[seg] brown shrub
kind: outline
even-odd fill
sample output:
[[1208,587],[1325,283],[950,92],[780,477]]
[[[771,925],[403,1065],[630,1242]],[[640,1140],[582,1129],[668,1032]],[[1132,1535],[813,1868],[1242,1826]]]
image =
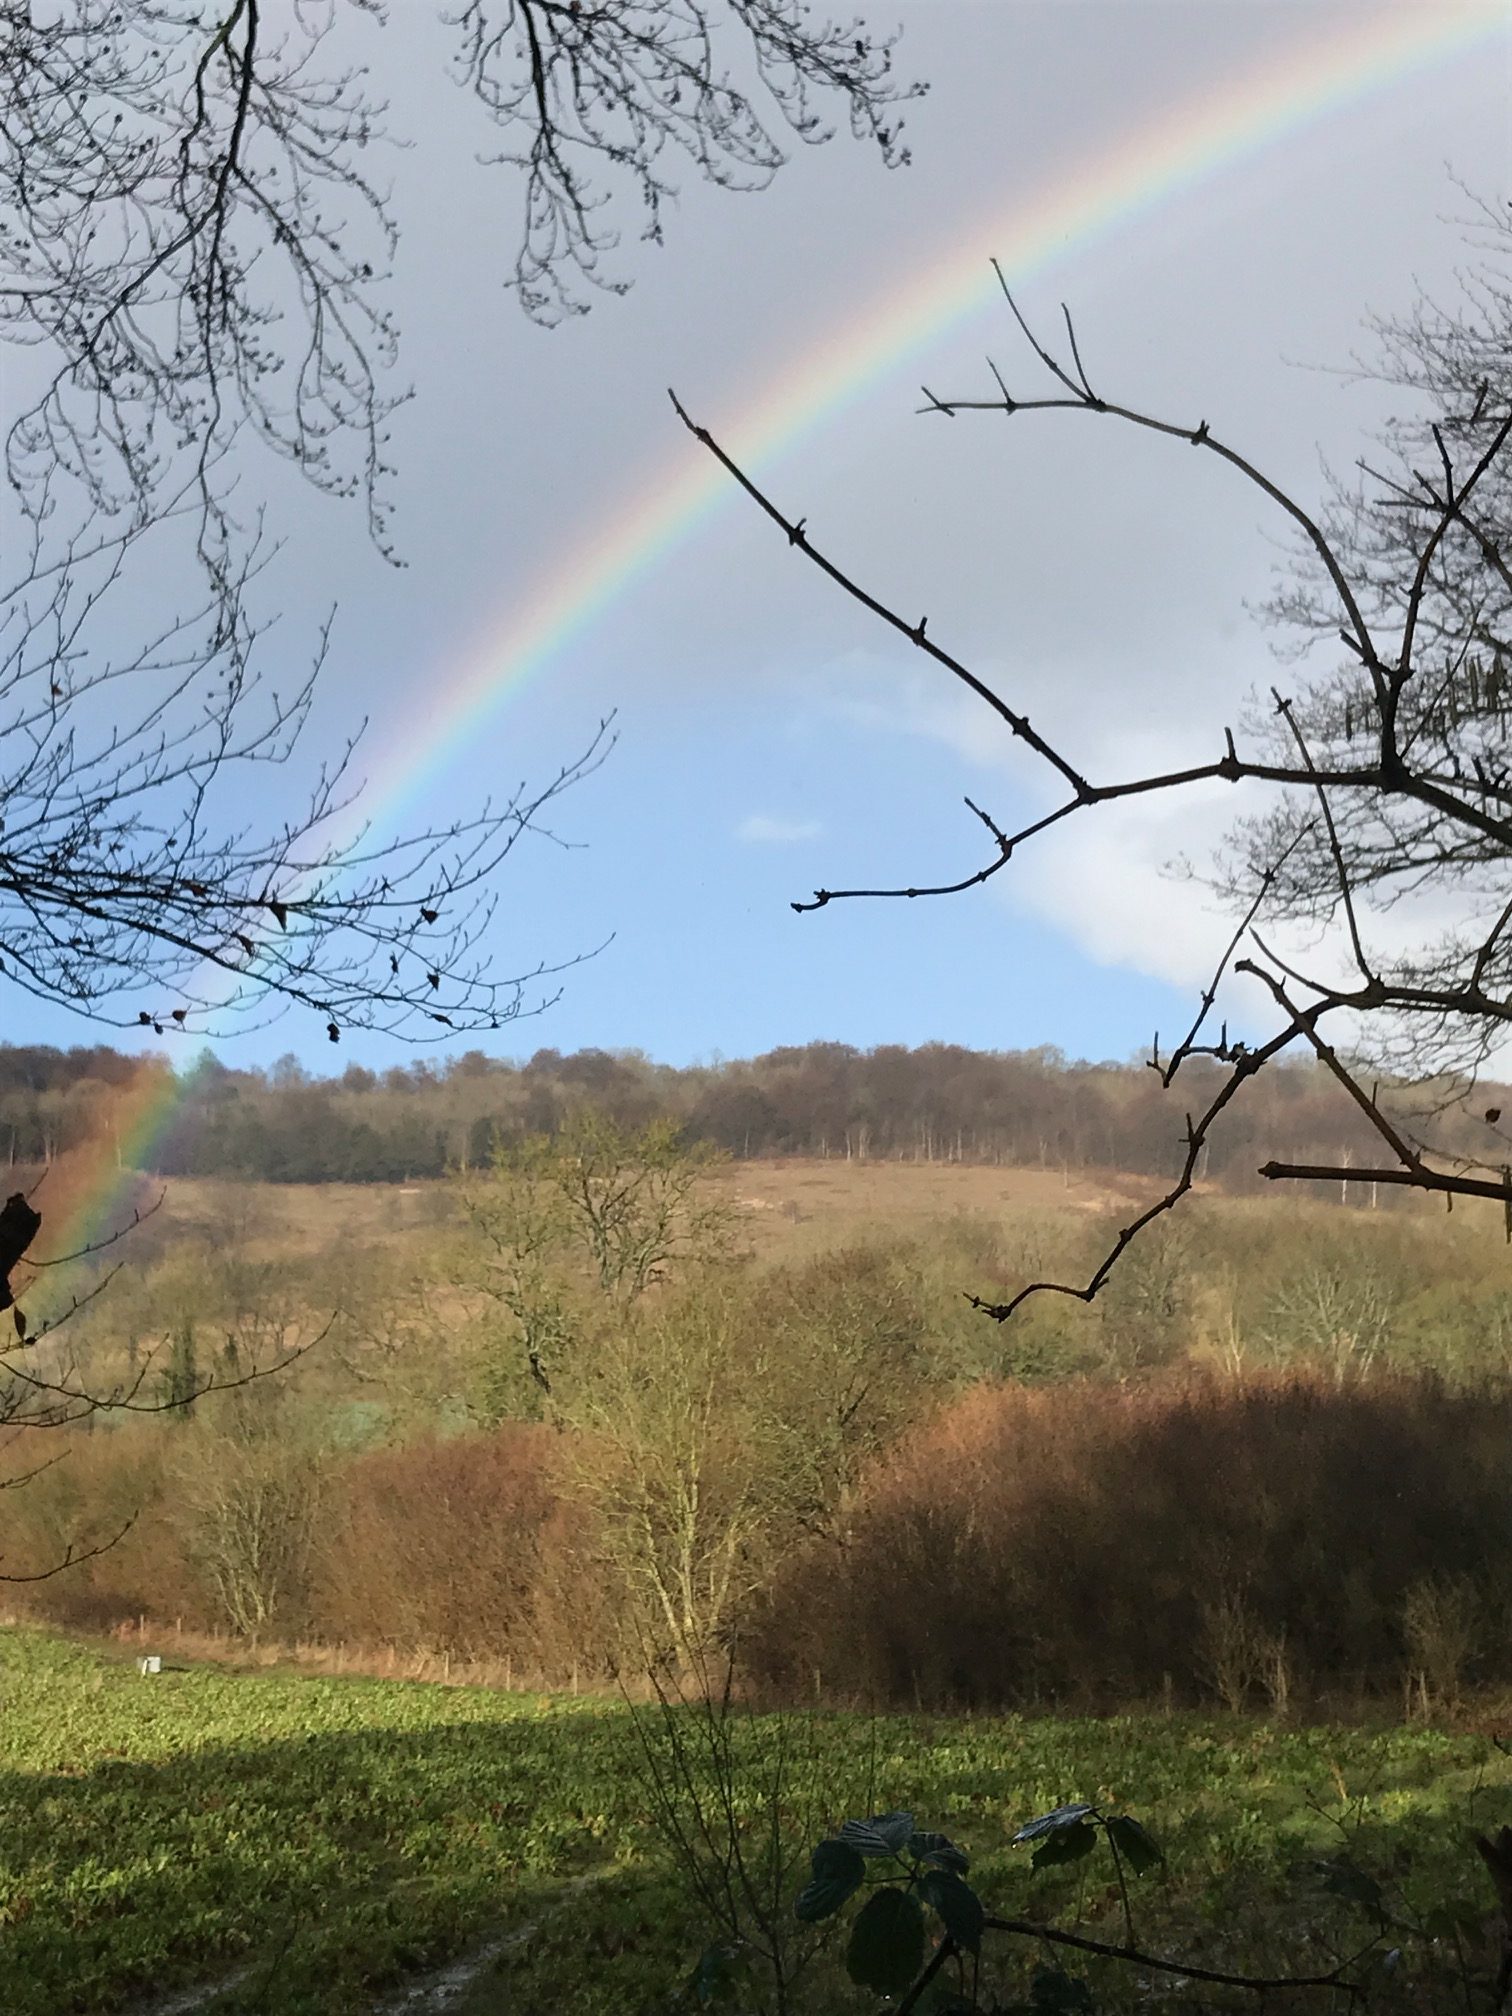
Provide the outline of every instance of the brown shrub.
[[[1512,1388],[1450,1389],[1433,1379],[1379,1376],[1342,1386],[1321,1376],[1165,1379],[1147,1384],[978,1385],[912,1429],[863,1473],[844,1520],[810,1545],[786,1550],[740,1631],[741,1661],[754,1685],[772,1694],[907,1706],[1065,1704],[1104,1707],[1169,1696],[1257,1705],[1345,1692],[1450,1704],[1460,1684],[1512,1681]],[[514,1422],[490,1432],[327,1458],[301,1628],[317,1645],[374,1647],[382,1656],[493,1663],[523,1683],[588,1681],[637,1656],[627,1605],[588,1507],[574,1496],[569,1435]],[[193,1508],[165,1481],[190,1427],[152,1425],[78,1437],[70,1459],[6,1498],[4,1573],[35,1572],[138,1515],[113,1549],[23,1593],[30,1610],[59,1623],[98,1629],[147,1618],[204,1630],[218,1621],[194,1568]]]
[[[327,1458],[298,1625],[314,1642],[507,1665],[522,1681],[588,1678],[612,1659],[616,1606],[601,1577],[583,1513],[560,1490],[560,1439],[543,1426],[508,1424],[488,1433]],[[200,1428],[156,1423],[77,1437],[66,1459],[7,1498],[3,1574],[32,1575],[121,1533],[105,1551],[14,1593],[27,1614],[69,1628],[110,1631],[142,1619],[214,1633],[226,1620],[197,1568],[196,1508],[174,1486],[175,1466]],[[213,1461],[215,1440],[207,1436],[201,1454]]]
[[[68,1628],[107,1630],[142,1616],[183,1620],[194,1628],[208,1628],[215,1622],[214,1605],[185,1554],[164,1480],[163,1453],[175,1430],[157,1423],[70,1434],[65,1447],[46,1452],[57,1459],[49,1468],[4,1498],[4,1544],[0,1572],[12,1576],[49,1575],[47,1580],[20,1585],[15,1594],[29,1614]],[[47,1574],[71,1554],[78,1558],[61,1573]]]
[[1410,1589],[1431,1579],[1461,1581],[1490,1610],[1505,1606],[1512,1539],[1512,1391],[1450,1391],[1431,1379],[1387,1378],[1343,1388],[1313,1377],[1269,1377],[1237,1384],[1187,1380],[1126,1389],[1081,1383],[1053,1388],[976,1387],[872,1473],[845,1550],[815,1546],[790,1562],[746,1648],[754,1676],[777,1691],[824,1689],[890,1704],[1069,1702],[1100,1705],[1156,1696],[1170,1686],[1189,1699],[1212,1687],[1212,1615],[1240,1604],[1262,1643],[1285,1647],[1289,1685],[1394,1692],[1403,1681],[1403,1606]]
[[562,1676],[603,1647],[608,1605],[595,1581],[584,1517],[562,1494],[560,1438],[541,1425],[508,1422],[490,1432],[366,1453],[345,1460],[333,1482],[329,1510],[317,1554],[311,1612],[313,1632],[324,1639],[443,1653],[459,1659],[510,1659],[522,1675]]

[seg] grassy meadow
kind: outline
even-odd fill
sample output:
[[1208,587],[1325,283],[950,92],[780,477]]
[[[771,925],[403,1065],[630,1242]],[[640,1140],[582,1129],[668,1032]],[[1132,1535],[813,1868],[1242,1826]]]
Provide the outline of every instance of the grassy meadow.
[[[1062,1216],[1080,1219],[1151,1199],[1161,1187],[1154,1178],[1130,1174],[915,1161],[770,1158],[716,1164],[710,1179],[738,1214],[742,1234],[760,1257],[785,1260],[835,1248],[857,1238],[907,1235],[954,1217]],[[250,1259],[333,1257],[345,1246],[392,1240],[414,1244],[460,1216],[456,1184],[448,1179],[420,1179],[408,1184],[340,1183],[267,1183],[228,1178],[176,1176],[158,1183],[141,1178],[139,1198],[159,1206],[122,1251],[132,1268],[195,1236],[233,1241]],[[73,1178],[67,1156],[47,1181],[66,1201]]]
[[[954,1221],[988,1222],[1011,1233],[1016,1226],[1103,1225],[1127,1210],[1143,1208],[1165,1188],[1157,1177],[1129,1172],[933,1162],[772,1157],[715,1164],[708,1181],[733,1207],[742,1240],[759,1260],[785,1262],[835,1250],[858,1240],[905,1240]],[[410,1183],[268,1183],[210,1176],[139,1180],[138,1199],[157,1208],[119,1252],[134,1271],[196,1236],[231,1243],[250,1260],[336,1260],[343,1251],[381,1243],[419,1248],[462,1217],[457,1184],[452,1179],[420,1179]],[[1501,1215],[1495,1206],[1464,1199],[1447,1222],[1439,1203],[1397,1192],[1372,1211],[1364,1186],[1352,1185],[1342,1212],[1333,1187],[1278,1189],[1258,1197],[1230,1197],[1215,1185],[1198,1183],[1185,1213],[1204,1212],[1229,1232],[1274,1222],[1306,1232],[1342,1224],[1366,1241],[1428,1220],[1452,1242],[1468,1239],[1478,1249],[1502,1239]],[[67,1156],[49,1181],[66,1200],[71,1180]]]
[[[202,1984],[219,2016],[350,2016],[391,2007],[385,1991],[450,1955],[496,1941],[446,2006],[456,2011],[646,2012],[673,2008],[712,1932],[658,1829],[644,1759],[665,1749],[660,1712],[616,1702],[174,1664],[144,1680],[124,1653],[9,1627],[0,1634],[0,1958],[8,2016],[166,2007],[168,1990]],[[770,1816],[772,1732],[782,1728],[787,1772],[781,1815],[797,1891],[809,1844],[851,1815],[904,1806],[966,1847],[988,1908],[1115,1940],[1122,1935],[1112,1870],[1099,1859],[1036,1873],[1010,1837],[1025,1819],[1074,1797],[1136,1813],[1165,1849],[1165,1865],[1136,1884],[1132,1905],[1142,1947],[1224,1969],[1317,1973],[1387,1930],[1418,2007],[1447,2006],[1485,1966],[1489,1889],[1465,1837],[1512,1812],[1512,1758],[1485,1732],[1379,1726],[1291,1728],[1254,1719],[1176,1714],[1107,1719],[803,1714],[736,1719],[730,1783],[747,1847]],[[793,2006],[834,2012],[876,2006],[845,1980],[832,1933]],[[988,1979],[1013,2000],[1046,1956],[1028,1941],[988,1941]],[[1094,1961],[1085,1969],[1102,2004],[1149,2005],[1149,1982]]]

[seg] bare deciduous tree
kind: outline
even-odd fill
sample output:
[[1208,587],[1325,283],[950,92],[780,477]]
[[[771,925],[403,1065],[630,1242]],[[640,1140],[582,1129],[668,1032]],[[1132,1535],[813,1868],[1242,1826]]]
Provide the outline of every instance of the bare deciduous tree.
[[[144,498],[122,527],[81,531],[52,549],[49,511],[32,526],[30,552],[0,591],[0,979],[44,1002],[116,1027],[226,1032],[295,1008],[318,1018],[331,1043],[352,1027],[441,1041],[467,1029],[494,1029],[549,996],[546,964],[501,973],[484,943],[501,868],[562,792],[594,770],[613,739],[606,722],[545,784],[517,788],[448,823],[393,837],[372,835],[357,817],[356,737],[313,766],[302,787],[291,777],[325,653],[325,635],[281,691],[265,679],[245,592],[260,563],[255,551],[222,570],[195,606],[143,618],[135,605],[144,572],[175,569],[171,538],[182,497],[162,520]],[[249,805],[283,809],[250,817]]]
[[[543,806],[594,762],[601,741],[548,785],[445,828],[386,845],[352,841],[348,749],[320,766],[304,800],[253,832],[226,798],[240,771],[287,762],[307,719],[325,642],[276,694],[260,678],[253,585],[271,556],[245,446],[257,442],[324,492],[361,499],[378,548],[393,557],[386,489],[396,327],[382,300],[397,237],[384,190],[366,168],[387,116],[368,91],[352,16],[384,17],[372,0],[272,10],[261,0],[229,0],[218,21],[177,0],[90,0],[59,10],[0,1],[0,336],[18,352],[5,438],[10,578],[0,585],[0,955],[15,983],[100,1019],[203,1025],[270,998],[324,1015],[333,1041],[348,1023],[421,1034],[497,1026],[520,994],[473,959],[494,871]],[[890,162],[902,159],[891,45],[858,25],[814,24],[793,0],[470,0],[447,11],[456,75],[522,186],[522,244],[511,282],[529,311],[545,318],[583,306],[614,238],[599,205],[627,195],[657,236],[673,155],[727,187],[758,186],[781,165],[777,128],[810,142],[827,136],[821,106],[833,101]],[[182,595],[186,565],[199,575],[198,601]]]
[[[397,238],[385,188],[366,165],[390,133],[351,35],[383,26],[381,6],[228,0],[215,18],[182,0],[83,0],[65,9],[0,0],[0,340],[10,346],[0,589],[0,978],[43,1001],[116,1026],[224,1031],[290,1008],[313,1015],[333,1043],[350,1027],[442,1041],[540,1006],[551,968],[523,958],[501,968],[486,939],[496,880],[513,847],[605,752],[605,727],[554,778],[435,828],[391,840],[357,825],[354,740],[315,761],[300,793],[290,779],[325,654],[324,634],[275,682],[265,673],[266,569],[279,543],[255,469],[258,448],[324,494],[357,500],[379,551],[395,558],[387,497],[397,329],[384,299]],[[546,321],[586,308],[595,287],[615,291],[613,208],[629,208],[656,239],[676,160],[729,189],[762,186],[783,162],[782,136],[822,141],[832,108],[891,165],[905,159],[891,44],[858,24],[812,20],[798,0],[458,0],[440,16],[452,34],[453,71],[519,197],[519,248],[506,279],[529,314]],[[91,1388],[68,1359],[37,1348],[75,1304],[19,1336],[0,1368],[0,1426],[54,1426],[107,1406],[150,1404],[140,1386]]]
[[488,1173],[462,1183],[460,1194],[472,1234],[459,1261],[463,1278],[496,1306],[504,1318],[504,1360],[489,1371],[490,1385],[524,1369],[549,1398],[554,1370],[570,1372],[593,1302],[615,1322],[680,1266],[696,1270],[725,1261],[733,1250],[736,1214],[729,1198],[710,1182],[722,1159],[708,1144],[689,1142],[676,1122],[658,1119],[632,1130],[587,1107],[569,1115],[557,1135],[498,1141]]
[[[1311,1051],[1378,1141],[1379,1167],[1314,1166],[1269,1159],[1259,1173],[1272,1180],[1376,1183],[1504,1203],[1512,1229],[1512,1136],[1497,1104],[1481,1105],[1481,1153],[1446,1147],[1443,1120],[1475,1108],[1477,1076],[1512,1034],[1512,676],[1508,656],[1512,576],[1505,553],[1512,533],[1512,296],[1504,277],[1512,230],[1491,213],[1493,265],[1453,314],[1430,309],[1380,328],[1386,374],[1418,395],[1411,414],[1387,427],[1378,459],[1309,510],[1199,416],[1171,421],[1120,403],[1090,382],[1068,314],[1062,349],[1041,340],[1003,284],[1008,311],[1048,383],[1043,393],[1022,397],[994,367],[994,390],[974,399],[925,396],[930,414],[992,413],[1025,425],[1046,414],[1138,429],[1215,458],[1270,503],[1295,542],[1294,569],[1273,613],[1325,648],[1239,730],[1215,723],[1212,757],[1177,770],[1101,779],[1033,727],[1023,711],[929,633],[833,561],[672,398],[680,418],[808,561],[975,696],[1051,775],[1059,795],[1051,810],[1012,833],[968,799],[989,839],[989,858],[951,883],[931,887],[819,890],[798,912],[849,899],[947,896],[991,881],[1047,830],[1122,800],[1168,799],[1215,781],[1246,789],[1260,802],[1236,827],[1213,875],[1237,917],[1234,932],[1186,1035],[1149,1061],[1168,1090],[1191,1058],[1215,1059],[1224,1073],[1185,1123],[1185,1155],[1171,1188],[1127,1224],[1085,1282],[1035,1281],[986,1312],[1002,1321],[1029,1296],[1050,1290],[1091,1301],[1131,1242],[1191,1189],[1210,1134],[1253,1077],[1289,1050]],[[1231,1039],[1218,1014],[1236,979],[1257,990],[1271,1028],[1254,1043]],[[1312,949],[1298,956],[1279,930],[1304,925]]]
[[187,1518],[188,1551],[212,1592],[224,1627],[254,1643],[267,1631],[287,1627],[305,1592],[310,1557],[318,1529],[324,1476],[321,1444],[306,1423],[300,1423],[269,1389],[240,1388],[230,1397],[213,1436],[196,1440],[170,1469]]
[[[7,434],[7,475],[34,517],[49,509],[62,482],[80,487],[99,511],[135,511],[187,483],[199,503],[201,549],[213,576],[228,571],[238,532],[226,502],[227,448],[249,432],[326,491],[363,496],[376,540],[388,548],[386,422],[399,395],[384,389],[399,333],[382,299],[397,236],[383,188],[365,164],[388,133],[385,107],[370,96],[352,16],[384,17],[374,0],[271,9],[261,0],[229,0],[218,23],[179,0],[90,0],[39,15],[25,0],[0,0],[0,333],[39,350],[37,382]],[[462,0],[441,14],[453,37],[453,79],[473,101],[519,191],[520,245],[509,282],[529,312],[545,321],[585,308],[595,286],[620,291],[601,263],[618,241],[605,206],[639,206],[646,237],[659,238],[673,157],[726,188],[761,187],[782,165],[781,130],[809,143],[829,137],[823,108],[833,103],[890,164],[904,160],[891,43],[857,23],[813,22],[799,0]]]
[[195,616],[176,612],[144,640],[122,641],[121,612],[110,599],[122,556],[96,552],[93,566],[39,561],[0,611],[0,975],[17,989],[112,1026],[225,1030],[293,1006],[320,1018],[332,1043],[349,1027],[442,1039],[467,1029],[496,1028],[529,1005],[526,989],[546,968],[501,976],[482,947],[499,869],[557,796],[595,767],[608,742],[604,728],[544,786],[519,786],[502,803],[399,839],[370,839],[354,821],[353,744],[320,765],[285,817],[249,824],[245,805],[273,798],[307,721],[321,656],[283,694],[265,689],[245,609],[207,602]]

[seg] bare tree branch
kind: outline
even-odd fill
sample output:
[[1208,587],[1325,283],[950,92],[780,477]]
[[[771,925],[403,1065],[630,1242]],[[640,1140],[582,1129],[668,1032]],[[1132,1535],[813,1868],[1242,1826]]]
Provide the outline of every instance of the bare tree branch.
[[[953,418],[969,412],[1097,415],[1213,454],[1279,511],[1296,539],[1302,585],[1279,596],[1273,613],[1314,641],[1341,640],[1347,657],[1247,725],[1244,747],[1225,726],[1223,754],[1204,763],[1114,780],[1095,778],[1073,750],[1034,731],[1022,710],[816,545],[673,396],[678,417],[808,563],[972,692],[1051,775],[1057,802],[1014,833],[966,801],[992,841],[992,856],[971,872],[931,886],[818,890],[800,912],[841,899],[955,894],[994,878],[1030,839],[1101,804],[1173,795],[1207,781],[1268,788],[1270,808],[1241,820],[1213,880],[1239,917],[1184,1038],[1163,1062],[1157,1038],[1150,1061],[1167,1090],[1191,1057],[1227,1066],[1221,1085],[1183,1131],[1184,1155],[1170,1188],[1129,1223],[1085,1282],[1033,1281],[1003,1304],[969,1298],[999,1322],[1037,1293],[1093,1300],[1134,1238],[1190,1192],[1210,1133],[1247,1080],[1301,1040],[1396,1160],[1394,1169],[1339,1169],[1272,1158],[1259,1171],[1270,1180],[1377,1182],[1503,1203],[1512,1227],[1512,1173],[1420,1135],[1397,1111],[1422,1091],[1433,1117],[1464,1111],[1478,1072],[1512,1029],[1512,567],[1512,383],[1507,373],[1512,287],[1488,281],[1477,312],[1394,330],[1397,363],[1439,402],[1436,416],[1394,426],[1386,441],[1405,473],[1371,477],[1374,493],[1335,491],[1322,511],[1306,507],[1207,425],[1175,423],[1095,392],[1068,311],[1064,360],[1036,334],[998,271],[1012,319],[1055,390],[1020,398],[994,365],[995,397],[943,399],[925,388],[926,411]],[[1281,1019],[1260,1042],[1200,1041],[1230,977],[1258,979]],[[1449,927],[1425,930],[1413,950],[1386,956],[1366,922],[1432,897],[1449,909]],[[1306,971],[1269,942],[1276,924],[1311,927],[1317,941]],[[1439,474],[1424,475],[1412,457],[1418,443],[1433,448]],[[1512,255],[1512,225],[1497,214],[1498,251]],[[1333,979],[1341,950],[1359,978],[1347,986]],[[1323,1022],[1349,1029],[1349,1048],[1323,1038]]]

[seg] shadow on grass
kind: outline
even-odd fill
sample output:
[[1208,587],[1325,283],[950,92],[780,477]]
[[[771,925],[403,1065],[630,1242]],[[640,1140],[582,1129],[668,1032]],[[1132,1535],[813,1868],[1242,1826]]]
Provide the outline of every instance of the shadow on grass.
[[246,1980],[205,2007],[298,2012],[360,2009],[369,1990],[445,1958],[486,1929],[528,1924],[556,1905],[573,1874],[612,1867],[638,1830],[632,1785],[610,1800],[617,1746],[604,1718],[581,1717],[313,1735],[196,1749],[159,1763],[104,1759],[81,1771],[0,1774],[0,2004],[8,2016],[48,2016],[121,2007],[187,1982],[219,1980],[251,1964]]
[[[714,1929],[699,1923],[657,1854],[626,1712],[601,1703],[574,1707],[353,1684],[235,1682],[184,1674],[148,1686],[71,1691],[76,1737],[62,1729],[47,1754],[95,1754],[86,1766],[0,1773],[0,2006],[7,2016],[50,2016],[143,2007],[186,1982],[212,1986],[197,2007],[221,2016],[351,2016],[383,2006],[382,1991],[496,1934],[507,1943],[452,2010],[601,2008],[611,1991],[616,2009],[664,2008]],[[973,1877],[993,1910],[1115,1933],[1112,1873],[1097,1861],[1035,1876],[1010,1836],[1034,1812],[1077,1797],[1136,1812],[1163,1840],[1170,1859],[1139,1891],[1140,1936],[1148,1948],[1269,1971],[1316,1971],[1319,1937],[1359,1944],[1359,1900],[1319,1890],[1297,1910],[1297,1872],[1345,1849],[1415,1911],[1453,1905],[1470,1922],[1490,1909],[1465,1833],[1512,1818],[1512,1763],[1485,1739],[1406,1730],[1288,1729],[1188,1717],[1083,1721],[823,1716],[805,1719],[846,1780],[950,1833],[974,1854]],[[200,1740],[230,1693],[250,1735],[231,1744]],[[140,1748],[172,1749],[160,1762],[99,1754],[113,1730]],[[377,1714],[435,1717],[420,1727],[363,1727]],[[1041,1956],[1020,1946],[1003,1963],[1007,1980]],[[299,1717],[347,1725],[300,1732]],[[864,1809],[852,1799],[827,1825]]]

